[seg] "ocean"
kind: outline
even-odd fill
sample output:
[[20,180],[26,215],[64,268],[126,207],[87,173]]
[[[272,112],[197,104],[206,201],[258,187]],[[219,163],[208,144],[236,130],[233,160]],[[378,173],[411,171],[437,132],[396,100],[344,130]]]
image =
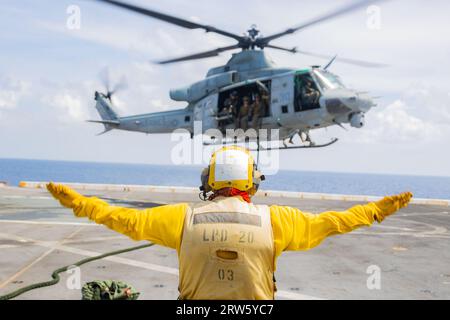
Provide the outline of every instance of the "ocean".
[[[11,185],[17,185],[21,180],[32,181],[47,181],[97,183],[126,184],[197,187],[200,183],[201,167],[191,166],[156,165],[59,161],[14,159],[0,159],[0,181],[4,181]],[[417,176],[326,172],[296,171],[280,170],[277,175],[267,176],[260,189],[273,190],[324,193],[368,195],[382,196],[410,190],[418,198],[450,199],[450,177]]]

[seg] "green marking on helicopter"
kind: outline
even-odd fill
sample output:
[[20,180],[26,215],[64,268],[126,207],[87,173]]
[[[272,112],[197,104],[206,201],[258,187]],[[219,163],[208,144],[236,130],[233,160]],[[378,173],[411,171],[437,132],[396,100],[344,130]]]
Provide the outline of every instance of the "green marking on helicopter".
[[302,74],[310,72],[310,69],[306,68],[304,69],[300,69],[295,71],[296,76],[298,74]]

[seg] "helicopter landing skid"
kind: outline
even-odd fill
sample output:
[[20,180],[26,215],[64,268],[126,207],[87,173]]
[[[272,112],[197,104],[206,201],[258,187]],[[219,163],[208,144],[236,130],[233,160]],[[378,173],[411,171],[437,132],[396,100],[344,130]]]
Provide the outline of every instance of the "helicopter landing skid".
[[[257,143],[257,147],[248,147],[249,151],[262,151],[279,150],[298,149],[317,148],[321,148],[329,146],[337,142],[339,138],[332,138],[329,142],[321,144],[310,143],[309,145],[293,145],[291,146],[284,144],[281,146],[272,146],[264,147],[261,143],[261,141],[252,141],[256,143]],[[203,142],[203,145],[207,146],[218,145],[223,145],[241,143],[245,141],[233,140],[229,140],[231,141],[213,142]]]
[[290,146],[286,145],[271,147],[273,146],[267,147],[265,147],[260,144],[259,143],[259,147],[253,148],[249,148],[249,151],[262,151],[279,150],[298,149],[317,148],[321,148],[329,146],[337,142],[339,138],[333,138],[332,140],[326,143],[321,144],[317,144],[313,143],[308,145],[294,145]]

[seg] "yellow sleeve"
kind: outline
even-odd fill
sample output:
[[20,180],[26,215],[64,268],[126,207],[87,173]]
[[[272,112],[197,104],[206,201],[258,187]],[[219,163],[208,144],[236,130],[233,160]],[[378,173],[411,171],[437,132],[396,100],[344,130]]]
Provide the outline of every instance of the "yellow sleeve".
[[74,201],[74,206],[73,210],[76,216],[81,217],[87,217],[99,224],[102,224],[113,230],[128,236],[134,240],[147,240],[157,244],[179,250],[182,236],[184,220],[188,204],[184,203],[169,205],[165,205],[142,210],[107,205],[109,204],[95,197],[80,197]]
[[391,214],[388,211],[384,212],[374,203],[370,203],[365,205],[357,205],[345,211],[339,212],[330,211],[317,214],[306,213],[295,208],[284,206],[271,206],[270,210],[273,229],[276,258],[284,251],[291,250],[308,250],[320,244],[326,237],[337,234],[347,233],[359,227],[371,225],[376,219],[380,223],[387,214]]

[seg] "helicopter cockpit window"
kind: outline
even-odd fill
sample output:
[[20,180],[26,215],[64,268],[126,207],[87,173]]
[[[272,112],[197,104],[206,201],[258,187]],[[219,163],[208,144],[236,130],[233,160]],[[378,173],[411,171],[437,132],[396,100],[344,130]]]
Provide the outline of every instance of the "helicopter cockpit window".
[[339,77],[327,71],[323,70],[317,70],[317,69],[313,71],[319,85],[323,90],[332,89],[342,88],[345,86],[342,82]]
[[319,89],[314,78],[309,73],[300,74],[295,76],[295,86],[294,90],[295,94],[294,109],[296,112],[320,108],[319,101],[321,94]]

